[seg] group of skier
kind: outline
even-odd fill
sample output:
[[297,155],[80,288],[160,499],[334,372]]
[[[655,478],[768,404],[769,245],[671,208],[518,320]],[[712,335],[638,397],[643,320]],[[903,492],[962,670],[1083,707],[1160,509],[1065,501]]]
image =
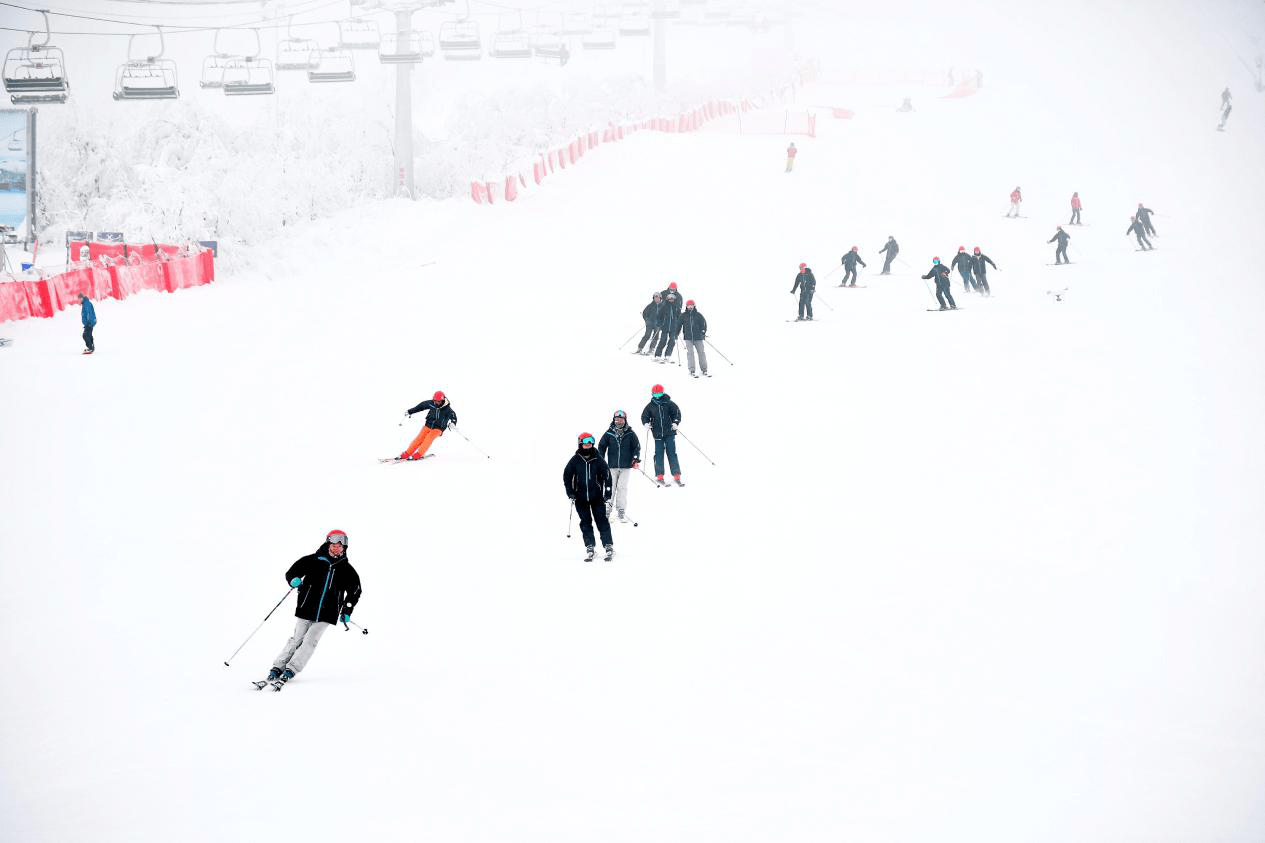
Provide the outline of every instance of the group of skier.
[[686,298],[682,309],[682,297],[675,282],[671,282],[665,290],[653,294],[651,302],[644,307],[641,314],[644,325],[644,333],[634,353],[646,356],[653,354],[655,363],[666,364],[672,357],[678,337],[682,338],[686,352],[688,369],[691,377],[710,376],[705,348],[706,336],[708,328],[706,319],[697,308],[694,300]]

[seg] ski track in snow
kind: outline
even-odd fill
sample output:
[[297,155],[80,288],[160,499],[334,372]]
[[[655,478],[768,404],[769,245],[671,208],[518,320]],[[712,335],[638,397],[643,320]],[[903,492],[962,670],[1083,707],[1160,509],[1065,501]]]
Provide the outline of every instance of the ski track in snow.
[[[991,73],[980,96],[820,124],[787,177],[778,138],[640,133],[513,206],[385,201],[292,231],[257,252],[253,267],[202,289],[98,303],[97,355],[78,356],[78,312],[4,327],[15,343],[0,352],[0,391],[5,397],[6,616],[0,811],[14,840],[254,840],[309,836],[480,841],[1255,840],[1265,833],[1265,638],[1262,634],[1265,382],[1254,240],[1227,222],[1253,218],[1262,192],[1260,109],[1237,106],[1226,134],[1190,130],[1171,111],[1214,105],[1224,67],[1153,68],[1163,93],[1138,101],[1129,74],[1105,74],[1087,96],[1052,114],[1039,71],[1024,85]],[[617,407],[636,421],[657,382],[682,406],[682,430],[717,463],[678,442],[686,488],[662,490],[633,475],[628,512],[641,526],[614,524],[616,559],[587,563],[559,481],[579,430],[602,432]],[[293,627],[288,600],[226,670],[221,664],[285,590],[283,571],[332,528],[345,529],[366,591],[356,616],[373,634],[329,630],[307,669],[279,695],[252,690]],[[708,380],[616,349],[652,293],[675,279],[711,326]],[[993,257],[992,300],[952,290],[964,312],[939,320],[921,274],[964,244]],[[443,388],[477,450],[450,432],[431,447],[444,458],[397,470],[374,461],[399,452],[420,429],[401,412]],[[1141,259],[1123,229],[1137,200],[1157,209],[1158,254]],[[794,267],[803,259],[817,272],[817,326],[795,327]],[[1071,228],[1070,269],[1047,267],[1073,189],[1093,226]],[[865,294],[837,292],[839,256],[860,244]],[[1126,55],[1161,47],[1180,20],[1148,23]],[[1024,221],[1000,218],[1016,181],[1025,190]],[[877,275],[887,234],[902,245],[892,276]],[[653,444],[637,424],[648,472]]]

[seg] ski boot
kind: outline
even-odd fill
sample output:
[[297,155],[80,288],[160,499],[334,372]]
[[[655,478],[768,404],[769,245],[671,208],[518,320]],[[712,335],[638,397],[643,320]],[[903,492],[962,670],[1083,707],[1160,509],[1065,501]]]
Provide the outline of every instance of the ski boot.
[[681,487],[684,487],[685,484],[682,482],[680,474],[674,474],[673,478],[676,484]]
[[604,561],[612,561],[614,553],[613,545],[607,543],[604,547],[605,553],[604,557]]
[[280,675],[277,680],[273,681],[272,685],[274,691],[280,691],[285,684],[295,676],[295,672],[287,667]]
[[595,546],[588,546],[586,549],[586,556],[584,560],[585,562],[589,562],[593,560],[595,556]]
[[655,479],[657,485],[662,486],[666,485],[663,474],[658,474]]

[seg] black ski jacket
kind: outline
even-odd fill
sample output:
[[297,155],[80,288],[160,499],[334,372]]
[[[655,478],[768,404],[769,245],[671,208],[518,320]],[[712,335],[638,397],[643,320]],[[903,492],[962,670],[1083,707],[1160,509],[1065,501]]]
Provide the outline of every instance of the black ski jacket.
[[598,454],[595,448],[586,449],[578,448],[564,470],[563,478],[568,497],[583,501],[604,501],[610,499],[612,490],[610,474],[607,465]]
[[793,293],[802,286],[801,295],[806,295],[815,291],[816,279],[809,267],[796,275],[795,282],[791,291]]
[[682,418],[680,409],[670,398],[666,393],[660,398],[652,398],[641,414],[641,423],[650,425],[653,438],[657,440],[676,435],[672,427],[673,422],[679,424]]
[[630,469],[634,460],[640,461],[640,441],[634,430],[626,423],[623,431],[618,431],[613,423],[601,438],[598,449],[600,455],[607,463],[609,468]]
[[660,310],[658,326],[660,330],[670,335],[674,335],[680,330],[682,315],[680,311],[676,309],[669,303],[665,302],[665,306]]
[[423,410],[428,411],[424,427],[441,430],[446,429],[450,421],[454,426],[457,422],[457,417],[446,397],[439,406],[432,399],[425,400],[405,412],[410,416]]
[[933,264],[929,272],[921,278],[925,280],[935,278],[937,284],[942,282],[947,284],[950,271],[949,267],[942,264]]
[[1144,225],[1150,225],[1150,215],[1155,212],[1149,208],[1139,207],[1136,213],[1136,218],[1141,221],[1142,221]]
[[682,335],[685,341],[704,341],[707,328],[706,319],[696,308],[692,310],[687,308],[682,317],[683,331]]
[[890,257],[894,259],[899,251],[899,247],[894,238],[889,238],[884,247],[880,250],[880,254],[890,252],[889,258]]
[[982,278],[986,276],[986,271],[985,263],[992,265],[994,269],[998,269],[996,265],[987,255],[981,253],[973,256],[973,263],[975,275]]
[[296,577],[304,579],[298,590],[298,603],[295,613],[296,618],[314,622],[337,623],[340,615],[350,615],[362,594],[360,578],[348,559],[345,550],[342,556],[336,559],[329,554],[329,546],[326,542],[316,553],[299,559],[284,573],[287,584]]
[[854,269],[856,264],[859,263],[863,266],[869,266],[862,260],[861,260],[857,252],[850,251],[841,258],[841,263],[849,270]]
[[1140,220],[1134,220],[1126,231],[1126,235],[1133,234],[1139,237],[1146,236],[1146,231],[1144,223]]
[[970,274],[974,266],[974,262],[971,256],[966,253],[960,251],[955,256],[950,265],[951,268],[957,268],[961,272],[965,274]]
[[[660,294],[662,301],[664,305],[673,308],[679,312],[683,310],[686,299],[679,290],[672,290],[664,289]],[[669,302],[667,297],[671,293],[675,298],[673,302]]]
[[1064,230],[1057,230],[1055,234],[1047,243],[1052,243],[1057,240],[1060,247],[1065,246],[1067,241],[1071,237]]
[[659,319],[659,312],[662,306],[662,301],[656,301],[652,300],[642,311],[643,321],[649,327],[657,326]]

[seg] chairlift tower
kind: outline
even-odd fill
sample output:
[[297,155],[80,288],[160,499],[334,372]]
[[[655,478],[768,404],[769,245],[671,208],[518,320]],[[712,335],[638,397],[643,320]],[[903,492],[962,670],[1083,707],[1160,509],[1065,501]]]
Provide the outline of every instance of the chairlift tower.
[[[414,63],[397,63],[396,68],[396,91],[394,165],[392,177],[394,195],[406,194],[410,199],[415,197],[411,74]],[[409,2],[386,4],[388,8],[396,14],[397,44],[402,44],[413,30],[412,17],[414,13],[424,8],[439,6],[456,0],[413,0]]]
[[665,0],[654,0],[653,11],[653,81],[656,90],[662,92],[666,87],[666,32],[667,28]]

